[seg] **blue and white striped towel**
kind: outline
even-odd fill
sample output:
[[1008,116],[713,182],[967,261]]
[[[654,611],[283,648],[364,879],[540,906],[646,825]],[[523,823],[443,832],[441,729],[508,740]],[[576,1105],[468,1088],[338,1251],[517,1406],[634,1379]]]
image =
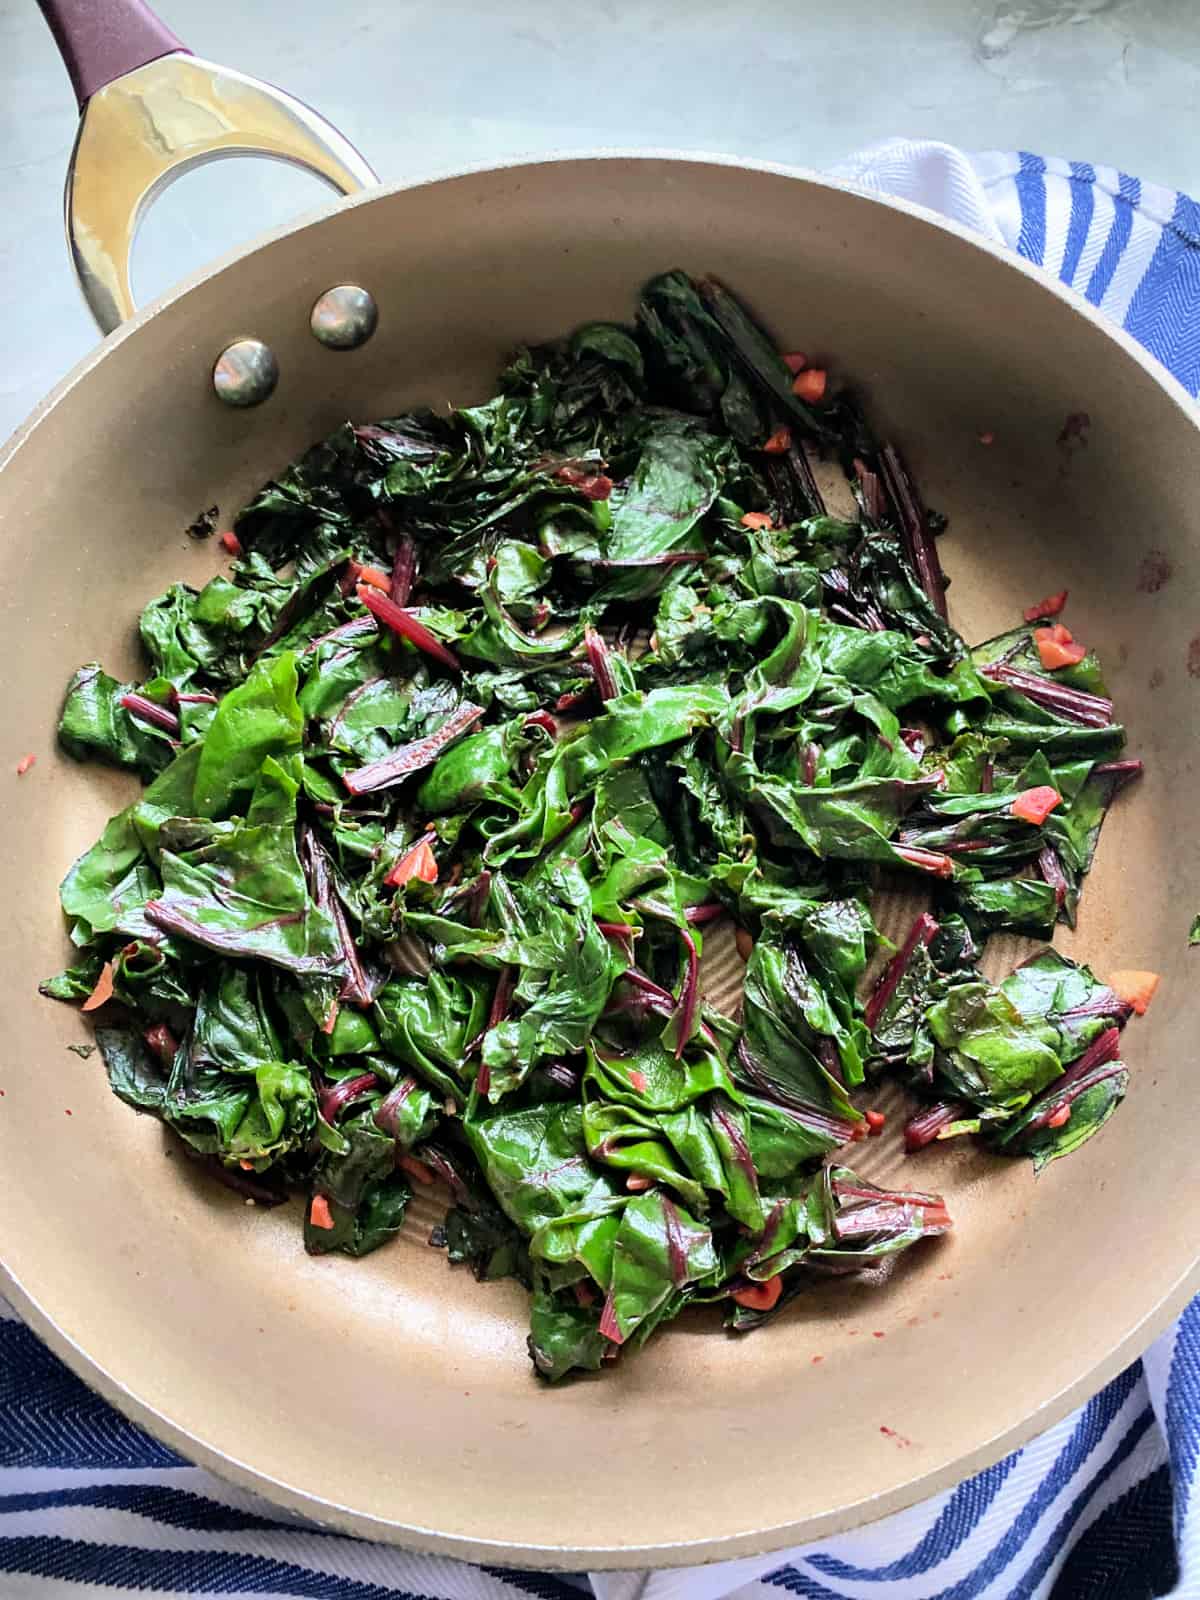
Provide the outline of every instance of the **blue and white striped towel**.
[[[1144,1357],[1087,1405],[1021,1451],[950,1492],[856,1533],[774,1556],[690,1571],[561,1577],[479,1568],[319,1532],[190,1466],[128,1423],[81,1384],[0,1304],[0,1598],[34,1600],[118,1590],[165,1596],[309,1597],[313,1600],[522,1600],[725,1600],[1007,1600],[1147,1600],[1158,1595],[1200,1596],[1200,1299]],[[835,175],[923,203],[1006,244],[1074,287],[1142,342],[1195,394],[1200,386],[1200,207],[1190,198],[1109,169],[1022,154],[969,156],[943,145],[894,141],[861,154]]]

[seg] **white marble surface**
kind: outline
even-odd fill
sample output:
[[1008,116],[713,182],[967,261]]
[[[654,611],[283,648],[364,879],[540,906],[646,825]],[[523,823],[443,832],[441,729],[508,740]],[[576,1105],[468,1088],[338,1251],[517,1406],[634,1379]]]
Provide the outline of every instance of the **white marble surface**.
[[[725,151],[821,167],[874,140],[894,134],[940,138],[970,148],[1020,148],[1115,164],[1140,176],[1200,193],[1200,12],[1194,0],[739,0],[360,0],[161,1],[162,17],[199,53],[272,80],[319,107],[358,144],[387,183],[507,156],[605,145]],[[5,307],[0,368],[0,438],[96,340],[69,273],[61,232],[61,184],[76,120],[70,88],[33,0],[0,0],[0,303]],[[278,165],[244,162],[209,167],[185,179],[161,201],[146,225],[134,264],[138,293],[145,299],[206,258],[321,202],[324,190]]]

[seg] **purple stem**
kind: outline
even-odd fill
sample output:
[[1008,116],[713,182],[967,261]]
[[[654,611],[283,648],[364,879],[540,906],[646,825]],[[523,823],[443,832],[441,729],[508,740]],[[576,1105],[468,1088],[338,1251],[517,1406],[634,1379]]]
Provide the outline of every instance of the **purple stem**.
[[993,663],[981,668],[982,676],[1025,695],[1030,700],[1082,725],[1098,728],[1111,726],[1113,705],[1112,700],[1072,689],[1060,682],[999,663]]
[[831,1138],[838,1144],[844,1144],[850,1140],[861,1123],[834,1116],[789,1093],[784,1089],[771,1081],[752,1054],[743,1037],[737,1047],[739,1065],[746,1078],[753,1084],[756,1092],[807,1128]]
[[375,1125],[383,1132],[394,1139],[396,1135],[396,1127],[399,1113],[409,1097],[417,1087],[417,1081],[412,1077],[404,1077],[389,1091],[375,1111],[373,1118]]
[[544,847],[534,859],[533,866],[538,866],[544,861],[584,818],[590,810],[594,801],[594,796],[590,796],[583,800],[572,804],[569,808],[569,821]]
[[462,667],[456,655],[446,646],[421,622],[401,605],[369,586],[360,584],[357,589],[357,598],[379,622],[455,673],[461,673]]
[[329,909],[338,932],[347,968],[347,976],[339,993],[339,998],[361,1007],[370,1006],[374,997],[371,985],[363,968],[341,899],[335,887],[331,890]]
[[488,1030],[497,1026],[509,1016],[516,975],[514,967],[506,965],[502,967],[498,975],[490,1008],[487,1025]]
[[355,618],[311,640],[300,653],[304,655],[315,650],[327,642],[349,640],[375,634],[379,631],[371,618]]
[[[991,842],[985,839],[953,839],[939,844],[937,853],[948,855],[967,853],[989,848]],[[914,839],[920,836],[919,834],[902,833],[899,837],[899,842],[907,847],[912,845]]]
[[941,878],[953,877],[953,864],[949,856],[942,851],[932,851],[920,847],[897,844],[892,847],[898,855],[910,865],[919,870]]
[[588,690],[584,689],[576,692],[565,692],[559,696],[554,705],[554,710],[559,713],[564,713],[572,710],[587,698]]
[[936,547],[928,532],[925,512],[914,482],[898,453],[892,445],[886,443],[879,452],[882,475],[910,560],[928,597],[940,616],[945,619],[948,614],[945,596],[945,581]]
[[358,1076],[341,1080],[323,1090],[320,1096],[320,1113],[324,1121],[333,1126],[342,1111],[355,1100],[375,1087],[377,1080],[374,1073],[368,1071]]
[[155,726],[173,736],[178,736],[181,729],[180,721],[177,715],[165,707],[136,692],[121,695],[120,704],[136,719]]
[[1047,845],[1038,853],[1037,864],[1043,880],[1054,888],[1057,907],[1062,908],[1069,889],[1069,884],[1062,869],[1060,859],[1053,846]]
[[327,854],[312,828],[305,826],[300,831],[299,848],[313,898],[321,909],[332,919],[337,930],[347,973],[338,998],[362,1006],[370,1005],[374,997],[372,987],[361,964],[343,905],[337,893]]
[[1029,1130],[1046,1126],[1050,1119],[1063,1104],[1069,1105],[1080,1091],[1080,1080],[1097,1068],[1117,1060],[1120,1050],[1120,1030],[1114,1026],[1101,1033],[1075,1062],[1065,1069],[1062,1075],[1049,1086],[1041,1098],[1042,1110],[1028,1125]]
[[1121,1039],[1120,1029],[1114,1026],[1101,1032],[1080,1056],[1065,1069],[1062,1075],[1051,1087],[1052,1092],[1058,1093],[1065,1087],[1094,1068],[1114,1060],[1119,1056]]
[[1060,1014],[1061,1020],[1075,1020],[1091,1016],[1110,1017],[1118,1028],[1123,1027],[1133,1014],[1133,1006],[1127,1002],[1119,999],[1111,989],[1104,988],[1100,998],[1088,1002],[1083,1005],[1071,1008]]
[[569,1091],[574,1091],[578,1088],[580,1079],[578,1073],[564,1062],[553,1062],[542,1067],[543,1075],[559,1087]]
[[831,1181],[831,1189],[835,1198],[841,1200],[859,1200],[874,1202],[882,1199],[925,1208],[936,1208],[944,1205],[944,1197],[931,1192],[883,1189],[865,1180],[855,1178],[853,1182],[835,1176]]
[[1093,1068],[1090,1081],[1081,1078],[1061,1087],[1056,1085],[1054,1101],[1047,1103],[1042,1111],[1022,1131],[1023,1135],[1049,1126],[1055,1115],[1065,1107],[1069,1108],[1079,1095],[1126,1070],[1124,1064],[1117,1059],[1105,1071],[1104,1066]]
[[470,927],[476,928],[480,927],[490,891],[491,883],[491,872],[485,869],[463,894],[459,902],[461,912]]
[[1106,775],[1115,778],[1114,793],[1128,783],[1142,777],[1144,773],[1144,765],[1142,760],[1136,758],[1095,764],[1092,770],[1092,776]]
[[839,1084],[844,1088],[845,1082],[840,1057],[834,1040],[827,1035],[821,1035],[816,1037],[816,1052],[825,1071]]
[[618,1346],[623,1343],[624,1337],[616,1318],[613,1294],[611,1288],[605,1301],[598,1326],[598,1331],[601,1336]]
[[612,671],[610,655],[607,644],[595,628],[589,625],[585,628],[584,643],[599,698],[604,702],[615,697],[617,690]]
[[156,1024],[146,1029],[143,1034],[143,1039],[148,1047],[164,1067],[171,1068],[178,1049],[178,1043],[171,1031],[165,1024]]
[[860,490],[863,514],[870,523],[877,525],[882,520],[885,502],[882,483],[878,475],[866,466],[861,459],[855,458],[854,465]]
[[432,764],[447,746],[476,722],[483,713],[483,709],[468,702],[461,706],[431,735],[404,745],[385,758],[343,775],[343,783],[352,795],[359,796],[394,784]]
[[964,1116],[969,1109],[963,1104],[950,1102],[937,1104],[913,1116],[904,1126],[904,1140],[906,1150],[911,1153],[917,1151],[936,1139],[941,1130],[949,1126]]
[[416,574],[416,549],[414,541],[405,534],[398,539],[393,560],[391,598],[397,606],[407,606],[411,594]]
[[914,1202],[884,1192],[875,1201],[836,1212],[833,1221],[833,1235],[839,1241],[879,1233],[902,1233],[917,1225],[929,1233],[942,1232],[952,1226],[950,1215],[943,1201],[935,1197],[935,1203]]
[[686,907],[683,915],[688,924],[694,926],[707,924],[720,918],[725,912],[725,906],[719,902],[707,902]]
[[676,1003],[675,998],[670,991],[658,984],[647,975],[631,965],[622,975],[624,979],[656,1001],[673,1009]]
[[707,558],[707,551],[676,551],[643,558],[613,559],[598,559],[592,564],[597,568],[607,570],[643,569],[669,567],[694,563],[703,563]]
[[823,583],[826,589],[838,595],[841,599],[829,603],[830,614],[838,613],[849,625],[871,631],[885,631],[887,625],[879,611],[869,602],[853,592],[848,575],[843,569],[834,567],[823,574]]
[[931,914],[927,912],[919,915],[912,925],[903,945],[887,966],[865,1007],[864,1019],[869,1030],[873,1032],[882,1014],[893,997],[918,946],[928,945],[939,929],[939,924]]
[[422,1144],[421,1149],[421,1159],[450,1189],[456,1201],[463,1203],[471,1203],[471,1193],[461,1174],[449,1156],[437,1146],[432,1144]]
[[805,745],[803,757],[803,777],[806,787],[813,787],[817,773],[820,754],[820,747],[814,742],[809,742]]
[[696,944],[690,933],[683,931],[681,937],[685,946],[687,962],[686,971],[680,987],[677,1016],[677,1039],[675,1051],[676,1059],[681,1059],[692,1033],[699,999],[699,963]]
[[803,497],[807,503],[809,514],[815,516],[823,516],[826,512],[825,504],[816,482],[806,450],[793,434],[785,458],[789,467],[794,475]]

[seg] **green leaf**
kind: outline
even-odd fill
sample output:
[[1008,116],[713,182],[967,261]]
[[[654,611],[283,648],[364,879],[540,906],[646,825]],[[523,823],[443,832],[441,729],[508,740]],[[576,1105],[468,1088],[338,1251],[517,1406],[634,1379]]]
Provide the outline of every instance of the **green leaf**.
[[161,1113],[167,1091],[168,1071],[146,1045],[139,1030],[127,1026],[117,1027],[97,1026],[96,1041],[102,1056],[112,1091],[121,1099],[138,1110]]
[[927,1023],[939,1052],[939,1069],[953,1087],[954,1093],[982,1107],[1001,1111],[1018,1109],[1060,1074],[1062,1066],[1044,1027],[1026,1019],[1006,993],[980,981],[959,984],[928,1010]]
[[818,857],[881,862],[903,870],[908,866],[890,843],[902,818],[933,785],[933,779],[870,779],[820,788],[798,788],[794,783],[773,779],[755,770],[752,763],[735,754],[725,768],[725,776],[747,803],[763,808],[771,816],[773,835],[780,844],[801,844]]
[[1065,920],[1073,927],[1083,879],[1091,868],[1103,823],[1114,794],[1114,782],[1109,776],[1092,774],[1067,804],[1059,807],[1047,817],[1043,828],[1048,840],[1055,848],[1068,885],[1063,909]]
[[266,1009],[269,991],[259,970],[222,962],[210,975],[200,993],[193,1024],[191,1049],[194,1060],[230,1073],[253,1073],[262,1062],[281,1060],[284,1044]]
[[658,1189],[635,1197],[624,1208],[614,1241],[612,1279],[605,1313],[621,1342],[677,1292],[691,1284],[715,1277],[719,1269],[711,1231]]
[[87,999],[95,987],[103,965],[103,958],[98,950],[89,953],[80,961],[39,985],[39,993],[45,997],[71,1003],[78,1003]]
[[311,1207],[306,1213],[304,1229],[305,1247],[312,1255],[339,1251],[357,1258],[377,1248],[400,1231],[412,1190],[406,1178],[394,1171],[395,1147],[393,1138],[376,1128],[368,1111],[350,1119],[339,1129],[346,1144],[343,1153],[322,1152],[313,1180],[313,1193],[325,1195],[334,1226],[330,1229],[313,1225]]
[[528,945],[513,999],[524,1008],[516,1016],[493,1025],[484,1036],[480,1055],[490,1073],[489,1097],[495,1101],[521,1084],[538,1061],[547,1056],[582,1051],[608,999],[612,986],[625,964],[594,922],[589,888],[577,870],[566,869],[549,874],[520,896],[531,922],[540,913],[537,943]]
[[1050,938],[1059,912],[1053,885],[1037,879],[1019,878],[990,881],[974,881],[966,874],[960,874],[954,884],[954,901],[971,924],[982,934],[999,931],[1009,931],[1044,938]]
[[616,1182],[590,1162],[584,1145],[581,1109],[578,1105],[545,1104],[518,1111],[502,1112],[465,1123],[465,1132],[492,1194],[510,1219],[529,1236],[545,1223],[579,1209],[582,1202],[618,1194]]
[[448,1258],[454,1264],[468,1264],[479,1281],[492,1281],[508,1277],[516,1277],[528,1286],[530,1273],[527,1246],[521,1234],[499,1208],[485,1200],[470,1206],[458,1205],[448,1210],[444,1225]]
[[[604,561],[650,563],[659,557],[684,550],[701,550],[703,546],[695,530],[714,503],[731,460],[727,442],[698,429],[693,422],[680,418],[666,418],[645,435],[639,462],[630,480],[614,490],[611,500],[612,523],[602,543]],[[657,592],[672,569],[648,564],[611,576],[598,595],[600,600],[630,599]]]
[[1000,988],[1026,1020],[1039,1022],[1052,1031],[1054,1046],[1064,1065],[1075,1059],[1097,1035],[1121,1020],[1124,1014],[1119,997],[1097,979],[1089,967],[1072,962],[1055,950],[1045,950],[1018,968],[1002,984]]
[[994,1143],[1005,1154],[1030,1156],[1037,1174],[1047,1165],[1077,1150],[1100,1130],[1114,1113],[1128,1090],[1128,1071],[1118,1062],[1095,1069],[1080,1081],[1068,1103],[1069,1117],[1060,1127],[1034,1126],[1053,1100],[1053,1089],[1002,1128]]
[[330,976],[342,974],[344,964],[339,932],[329,915],[310,898],[295,846],[295,814],[296,780],[271,758],[266,758],[247,819],[216,823],[180,820],[163,828],[162,896],[146,904],[146,917],[159,929],[225,955],[258,959],[301,975]]
[[756,943],[745,973],[744,1006],[745,1045],[752,1065],[773,1094],[787,1105],[811,1107],[834,1117],[858,1120],[841,1082],[825,1066],[819,1056],[822,1038],[838,1050],[844,1071],[848,1057],[859,1080],[863,1072],[853,1044],[825,994],[808,969],[795,940],[780,941],[763,936]]
[[236,1075],[215,1067],[185,1045],[177,1054],[161,1105],[161,1114],[194,1149],[232,1161],[267,1163],[305,1148],[316,1126],[317,1098],[308,1071],[283,1061],[260,1061],[250,1073]]
[[92,662],[78,669],[69,683],[58,729],[59,744],[76,760],[98,759],[117,767],[132,770],[148,781],[172,759],[171,736],[166,731],[134,716],[120,704],[122,697],[137,688],[136,684],[118,682]]
[[434,970],[426,980],[392,980],[377,995],[372,1014],[383,1049],[412,1069],[422,1081],[444,1095],[464,1098],[466,1089],[465,1070],[468,1049],[483,1031],[491,990],[482,980]]
[[606,1099],[647,1112],[677,1111],[718,1089],[728,1095],[734,1092],[727,1068],[716,1051],[696,1043],[679,1059],[666,1049],[658,1038],[642,1039],[624,1053],[601,1052],[589,1044],[588,1057],[588,1076]]
[[421,811],[431,816],[439,816],[473,806],[484,800],[517,809],[521,806],[521,793],[511,777],[517,758],[527,746],[521,720],[501,724],[465,738],[439,757],[417,791],[415,803]]
[[558,1381],[573,1370],[597,1371],[612,1346],[598,1331],[599,1309],[581,1307],[566,1298],[543,1289],[534,1289],[530,1310],[531,1329],[528,1344],[531,1359],[538,1375],[550,1382]]
[[118,929],[134,935],[145,925],[141,913],[146,901],[158,893],[161,883],[149,859],[150,849],[156,845],[158,824],[164,816],[190,812],[192,787],[200,749],[194,746],[180,753],[148,787],[141,800],[109,820],[99,840],[72,865],[59,889],[63,911],[72,923],[72,937],[77,944],[86,945],[99,935]]
[[297,672],[295,655],[284,654],[254,666],[245,682],[224,695],[207,733],[195,777],[192,814],[214,819],[232,810],[239,794],[254,788],[267,758],[279,759],[299,749],[303,735],[303,720],[297,700]]

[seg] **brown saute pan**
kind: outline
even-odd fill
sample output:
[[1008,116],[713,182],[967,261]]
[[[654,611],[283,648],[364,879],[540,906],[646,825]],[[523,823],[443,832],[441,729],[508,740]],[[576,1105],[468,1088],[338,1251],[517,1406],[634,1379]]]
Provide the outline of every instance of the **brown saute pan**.
[[[5,1023],[0,1070],[1,1288],[50,1347],[111,1401],[190,1458],[299,1512],[356,1533],[477,1560],[572,1568],[708,1562],[811,1540],[891,1512],[986,1466],[1078,1404],[1135,1357],[1200,1286],[1196,1039],[1200,970],[1186,934],[1200,900],[1200,518],[1198,413],[1177,384],[1080,301],[1016,260],[921,211],[778,168],[656,154],[536,161],[348,199],[320,218],[271,235],[134,316],[125,271],[132,215],[179,163],[251,149],[308,165],[346,192],[372,179],[350,146],[299,103],[192,57],[143,10],[59,0],[51,15],[85,110],[68,192],[76,270],[109,337],[47,399],[0,455],[0,677],[7,707],[0,779]],[[35,994],[65,954],[55,889],[67,865],[131,794],[127,780],[63,760],[53,737],[65,677],[81,659],[133,667],[137,610],[172,580],[206,581],[218,553],[184,531],[214,503],[224,522],[263,480],[343,420],[486,397],[509,348],[595,318],[627,316],[644,279],[673,265],[720,275],[782,339],[855,376],[951,527],[942,544],[955,623],[971,638],[1009,626],[1019,605],[1069,585],[1073,626],[1102,649],[1117,701],[1148,776],[1109,821],[1069,954],[1164,975],[1156,1005],[1129,1035],[1130,1097],[1100,1138],[1043,1174],[963,1148],[905,1158],[895,1137],[872,1142],[861,1171],[889,1183],[945,1191],[957,1228],[880,1284],[829,1283],[751,1339],[726,1338],[698,1312],[602,1379],[543,1389],[524,1359],[525,1295],[515,1284],[479,1285],[425,1244],[435,1208],[417,1209],[398,1242],[366,1262],[304,1256],[292,1207],[262,1214],[190,1170],[156,1125],[114,1100],[98,1065],[66,1051],[83,1033],[74,1013]],[[231,408],[214,393],[214,362],[231,343],[249,338],[274,354],[279,380],[266,404]],[[358,349],[333,350],[313,336],[309,316],[325,290],[348,283],[375,296],[379,327]],[[222,367],[240,400],[269,387],[270,361]],[[1171,581],[1138,585],[1149,552]]]

